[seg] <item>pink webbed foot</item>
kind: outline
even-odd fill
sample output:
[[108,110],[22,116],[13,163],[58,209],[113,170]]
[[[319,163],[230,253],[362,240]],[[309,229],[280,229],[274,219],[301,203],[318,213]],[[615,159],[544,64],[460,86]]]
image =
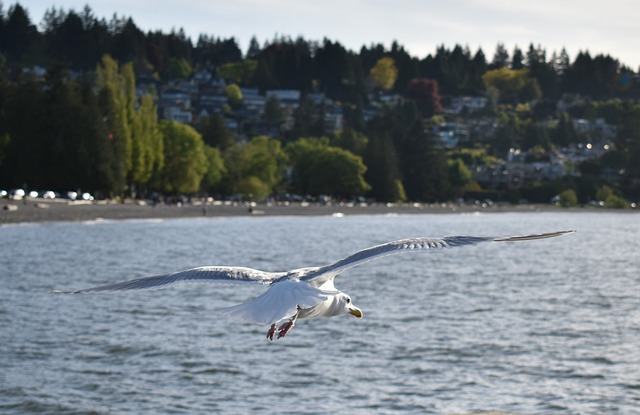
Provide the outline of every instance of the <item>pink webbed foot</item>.
[[279,329],[277,339],[284,337],[294,326],[295,324],[295,319],[293,319],[281,325]]
[[[297,318],[302,309],[298,304],[296,313],[293,315],[289,321],[284,323],[278,328],[278,332],[277,339],[279,339],[286,336],[289,332],[294,326]],[[270,328],[267,334],[267,339],[273,340],[275,333],[276,329],[276,325],[277,324],[273,323]]]
[[277,324],[273,323],[268,331],[266,336],[268,340],[273,340],[274,335],[276,330],[276,325]]

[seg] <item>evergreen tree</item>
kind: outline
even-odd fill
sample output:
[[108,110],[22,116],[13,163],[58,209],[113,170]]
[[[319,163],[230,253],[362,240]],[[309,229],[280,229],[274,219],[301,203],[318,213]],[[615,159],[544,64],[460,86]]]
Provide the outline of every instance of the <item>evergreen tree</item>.
[[490,66],[490,69],[497,69],[507,67],[509,63],[509,56],[508,52],[505,47],[503,43],[498,43],[495,50],[493,59]]
[[511,60],[511,64],[510,68],[516,70],[525,68],[524,67],[524,60],[525,58],[522,51],[517,45],[514,49]]
[[3,26],[3,36],[0,36],[0,50],[8,59],[17,61],[23,63],[29,59],[29,55],[33,48],[35,48],[39,40],[39,35],[36,26],[32,23],[27,11],[18,2],[9,8],[6,19]]
[[394,135],[393,117],[389,115],[382,117],[377,117],[369,124],[369,144],[366,150],[364,161],[368,168],[365,177],[366,181],[372,186],[371,191],[367,194],[380,202],[390,202],[403,201],[407,198],[402,181],[402,175],[399,166],[400,163],[394,142],[393,133]]

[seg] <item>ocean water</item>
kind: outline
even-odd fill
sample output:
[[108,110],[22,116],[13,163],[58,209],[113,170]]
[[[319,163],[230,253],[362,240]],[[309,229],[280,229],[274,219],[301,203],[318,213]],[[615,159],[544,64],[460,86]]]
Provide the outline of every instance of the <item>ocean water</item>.
[[[112,221],[12,225],[0,227],[0,412],[4,414],[263,414],[443,414],[493,410],[525,414],[640,414],[640,217],[634,213],[557,213],[452,214],[391,216],[202,218],[198,219]],[[271,342],[265,338],[266,327],[240,323],[215,314],[214,308],[235,304],[263,291],[263,286],[191,285],[148,292],[89,295],[53,295],[51,289],[76,289],[206,265],[240,265],[273,271],[330,263],[360,249],[386,241],[415,236],[523,234],[577,228],[577,233],[554,239],[516,243],[494,243],[430,253],[413,253],[384,258],[350,270],[335,281],[365,313],[362,321],[351,316],[300,321],[286,338]]]

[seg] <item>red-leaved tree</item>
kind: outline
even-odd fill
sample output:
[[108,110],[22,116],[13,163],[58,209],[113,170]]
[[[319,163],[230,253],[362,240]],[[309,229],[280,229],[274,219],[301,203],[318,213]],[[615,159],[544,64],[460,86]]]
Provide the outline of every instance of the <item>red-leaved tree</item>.
[[443,111],[440,98],[438,84],[437,80],[422,78],[415,78],[410,81],[405,94],[406,98],[414,100],[423,117],[430,117]]

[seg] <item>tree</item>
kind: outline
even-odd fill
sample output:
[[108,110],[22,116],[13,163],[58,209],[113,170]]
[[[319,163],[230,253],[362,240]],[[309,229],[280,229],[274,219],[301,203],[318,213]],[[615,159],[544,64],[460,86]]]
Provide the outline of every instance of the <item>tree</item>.
[[[19,61],[23,61],[27,58],[30,51],[36,44],[39,39],[39,34],[35,25],[33,25],[29,17],[27,10],[17,3],[9,8],[3,30],[5,35],[0,37],[0,52],[5,53],[7,58]],[[3,21],[5,16],[1,16]]]
[[422,116],[425,117],[430,117],[443,111],[440,99],[438,84],[436,80],[421,78],[419,79],[412,79],[407,88],[406,97],[414,101]]
[[516,70],[503,67],[504,68],[490,70],[485,73],[482,77],[484,84],[487,89],[496,89],[499,93],[499,101],[503,103],[508,103],[512,104],[529,101],[541,97],[541,92],[536,80],[529,77],[529,73],[527,69]]
[[205,155],[207,162],[207,169],[202,181],[202,186],[205,191],[212,192],[222,181],[226,170],[221,152],[216,148],[206,145],[204,147]]
[[361,158],[344,149],[328,145],[328,139],[303,138],[287,145],[286,149],[292,169],[292,191],[302,194],[320,195],[324,194],[337,195],[345,197],[364,194],[371,188],[363,178],[366,168]]
[[200,119],[197,128],[201,134],[205,143],[209,146],[224,150],[233,144],[233,133],[228,130],[224,117],[219,114],[215,113],[210,116]]
[[569,144],[578,142],[578,136],[571,119],[567,113],[563,113],[559,116],[557,125],[551,130],[550,134],[550,138],[553,143],[563,147],[569,145]]
[[219,76],[224,79],[233,81],[235,83],[243,85],[248,85],[253,77],[257,66],[257,61],[252,59],[247,59],[240,62],[231,62],[223,64],[219,70]]
[[573,189],[568,189],[560,193],[559,197],[559,202],[561,206],[566,207],[572,207],[577,205],[578,201],[576,193]]
[[247,60],[248,59],[256,59],[261,51],[261,49],[257,39],[255,36],[252,36],[250,40],[246,55]]
[[508,52],[505,47],[503,43],[498,43],[495,50],[493,59],[490,66],[491,69],[497,69],[507,67],[509,62],[509,56]]
[[369,142],[368,138],[364,135],[347,126],[340,131],[337,131],[335,135],[331,140],[331,145],[345,149],[357,155],[362,155],[365,151]]
[[191,126],[174,121],[164,120],[159,124],[163,139],[164,157],[164,166],[156,175],[156,183],[162,190],[173,193],[192,193],[198,191],[203,177],[207,170],[208,165],[203,140],[199,133]]
[[272,125],[277,125],[283,122],[285,114],[284,110],[280,101],[276,96],[271,96],[266,99],[264,111],[264,120],[268,123]]
[[245,197],[260,200],[272,193],[281,179],[286,157],[278,140],[272,140],[265,136],[257,136],[244,145],[236,144],[228,148],[224,153],[224,161],[227,171],[224,181],[226,191],[232,194],[241,194]]
[[243,99],[243,95],[241,89],[235,84],[230,84],[225,87],[225,92],[228,98],[230,105],[234,108],[240,108],[242,104]]
[[464,161],[459,158],[456,158],[448,160],[449,174],[449,181],[456,190],[457,196],[462,196],[462,194],[466,185],[469,184],[472,178],[471,172],[467,166],[465,165]]
[[524,67],[524,59],[525,59],[524,55],[522,51],[517,45],[514,49],[511,61],[511,69],[517,70],[525,68]]
[[393,137],[393,132],[389,125],[390,117],[377,117],[370,122],[369,129],[369,144],[366,149],[364,160],[368,168],[365,177],[366,181],[372,186],[371,190],[368,195],[379,201],[390,202],[403,201],[407,199],[406,193],[402,181],[402,176],[399,164],[399,160]]
[[387,91],[391,89],[395,83],[398,76],[398,69],[396,68],[394,59],[390,57],[381,57],[370,70],[369,77],[375,87],[383,91]]
[[97,69],[97,83],[99,94],[99,103],[107,133],[114,156],[109,175],[112,179],[112,191],[119,193],[124,191],[128,175],[132,169],[132,123],[134,116],[133,112],[135,107],[135,86],[132,65],[127,66],[120,71],[117,62],[107,55],[104,55],[101,62]]
[[180,58],[171,57],[168,62],[168,65],[166,71],[166,79],[172,80],[179,79],[188,79],[191,75],[193,71],[192,67],[186,59]]
[[158,122],[157,109],[151,95],[143,95],[141,99],[138,107],[133,115],[132,148],[132,167],[130,175],[130,179],[131,183],[141,187],[147,184],[155,172],[161,169],[164,163],[163,141]]
[[404,187],[409,200],[429,202],[435,202],[450,199],[449,173],[445,154],[435,146],[433,138],[426,132],[422,121],[418,120],[410,124],[402,140],[398,145],[402,170]]

